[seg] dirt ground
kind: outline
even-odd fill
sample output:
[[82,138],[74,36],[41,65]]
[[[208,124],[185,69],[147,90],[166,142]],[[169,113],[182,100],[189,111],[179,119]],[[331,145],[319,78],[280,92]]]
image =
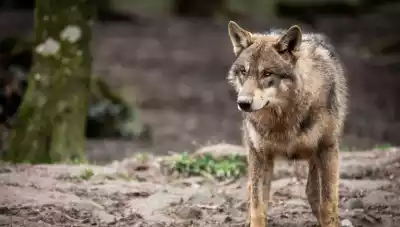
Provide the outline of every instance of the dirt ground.
[[[246,177],[233,181],[214,182],[202,177],[179,178],[165,175],[160,167],[160,160],[150,157],[146,160],[135,158],[127,159],[104,166],[84,165],[10,165],[2,164],[0,170],[0,226],[52,227],[65,226],[139,226],[145,227],[180,226],[245,226],[247,186]],[[352,227],[400,227],[400,150],[395,148],[368,152],[343,152],[341,157],[340,208],[340,216],[343,226]],[[300,162],[293,164],[282,162],[277,164],[272,185],[272,198],[268,215],[270,227],[309,227],[316,226],[316,220],[312,215],[304,193],[306,165]],[[88,168],[93,175],[87,177]],[[241,147],[235,150],[242,154]]]

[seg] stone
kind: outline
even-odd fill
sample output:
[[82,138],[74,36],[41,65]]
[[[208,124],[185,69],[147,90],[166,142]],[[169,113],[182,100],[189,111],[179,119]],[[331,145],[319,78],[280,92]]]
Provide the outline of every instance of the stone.
[[363,203],[361,199],[357,198],[351,198],[347,200],[343,205],[344,208],[349,210],[358,209],[362,209],[363,207]]

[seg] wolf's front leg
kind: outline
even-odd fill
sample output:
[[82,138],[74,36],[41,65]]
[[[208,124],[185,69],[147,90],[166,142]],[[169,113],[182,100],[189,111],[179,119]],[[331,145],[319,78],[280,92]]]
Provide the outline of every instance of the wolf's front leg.
[[321,180],[321,198],[320,217],[320,221],[321,227],[340,227],[340,223],[338,213],[338,200],[339,174],[339,152],[337,143],[321,143],[321,144],[318,150],[318,158],[320,163],[319,167]]
[[265,216],[264,192],[263,188],[264,183],[265,173],[264,169],[265,161],[265,155],[258,151],[254,149],[250,149],[248,154],[249,156],[249,172],[250,194],[250,204],[249,208],[250,216],[250,227],[266,227],[265,223],[265,219],[266,215]]
[[271,183],[273,176],[274,165],[274,161],[273,157],[267,156],[266,157],[264,164],[263,163],[264,169],[264,182],[263,192],[265,209],[265,213],[267,216],[268,212],[268,205],[270,198],[270,193]]
[[306,193],[312,212],[316,219],[320,222],[320,210],[321,194],[320,173],[318,166],[317,154],[313,154],[311,158],[309,160],[308,177],[306,187]]

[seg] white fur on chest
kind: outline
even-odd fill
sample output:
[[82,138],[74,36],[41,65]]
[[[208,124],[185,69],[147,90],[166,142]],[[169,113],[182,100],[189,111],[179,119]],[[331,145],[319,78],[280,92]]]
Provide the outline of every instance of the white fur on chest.
[[257,151],[268,149],[269,150],[274,150],[274,152],[281,153],[287,153],[289,145],[288,142],[284,143],[282,143],[275,141],[268,140],[268,138],[266,138],[260,135],[255,128],[253,124],[246,120],[246,124],[245,124],[249,141],[254,147]]
[[249,139],[251,144],[253,145],[256,150],[260,150],[263,138],[262,137],[256,130],[250,121],[246,121],[246,128],[248,136]]

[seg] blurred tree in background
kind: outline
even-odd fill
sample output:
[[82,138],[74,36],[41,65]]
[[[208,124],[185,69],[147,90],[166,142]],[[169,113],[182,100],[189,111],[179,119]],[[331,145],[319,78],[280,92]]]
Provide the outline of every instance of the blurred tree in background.
[[33,66],[28,81],[28,87],[19,110],[18,117],[11,131],[9,148],[4,156],[6,160],[14,162],[28,161],[32,163],[45,163],[75,160],[82,160],[84,156],[85,124],[88,102],[89,89],[91,82],[91,63],[92,59],[90,50],[91,32],[91,25],[94,14],[94,5],[88,0],[53,1],[49,0],[37,0],[35,10],[35,49]]
[[[14,126],[13,122],[18,118],[18,111],[23,97],[27,91],[27,81],[36,74],[32,72],[37,64],[33,64],[32,59],[39,43],[43,41],[44,37],[35,38],[30,35],[24,36],[22,30],[22,34],[7,36],[0,40],[0,153],[4,154],[7,149],[7,139],[10,130]],[[91,79],[91,84],[89,92],[85,134],[87,138],[112,138],[135,139],[147,142],[151,140],[150,128],[139,119],[137,108],[131,103],[129,103],[119,94],[110,87],[102,77],[93,75]],[[110,21],[132,21],[133,17],[124,14],[113,10],[109,0],[100,0],[85,3],[92,13],[97,16],[93,19],[101,22]],[[14,1],[0,0],[0,6],[2,9],[17,10],[34,10],[34,1],[30,0],[25,1],[21,0]],[[58,27],[54,31],[51,29],[51,37],[58,42],[60,37],[54,34],[61,31]],[[40,22],[46,26],[56,26],[54,23]],[[81,17],[85,17],[88,23],[91,15],[85,16],[83,12]],[[41,33],[50,34],[46,27]],[[75,19],[71,19],[58,25],[75,21]],[[65,4],[57,7],[69,7],[70,4]],[[11,156],[7,151],[7,159]],[[63,52],[59,54],[67,54]],[[35,60],[40,58],[35,57]]]

